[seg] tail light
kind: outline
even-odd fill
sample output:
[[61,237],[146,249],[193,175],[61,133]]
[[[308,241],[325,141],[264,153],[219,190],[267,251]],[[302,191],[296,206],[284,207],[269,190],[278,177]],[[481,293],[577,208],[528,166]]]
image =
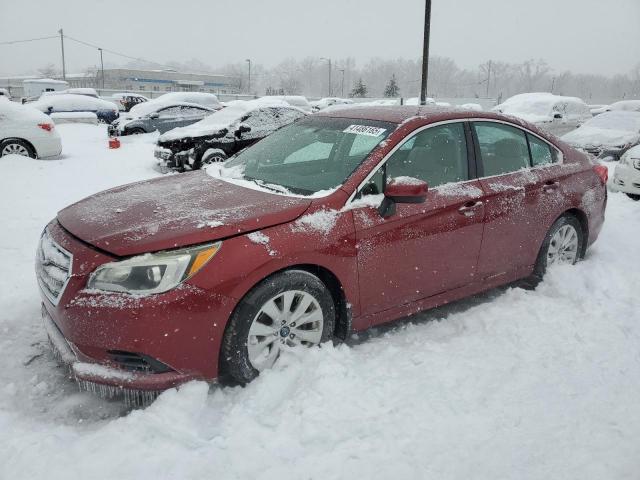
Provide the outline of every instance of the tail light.
[[606,185],[606,184],[608,180],[608,170],[606,166],[602,165],[597,165],[593,167],[593,168],[595,172],[600,178],[603,184]]
[[44,130],[49,132],[53,130],[54,126],[53,124],[47,123],[41,123],[37,125],[39,126],[38,127]]

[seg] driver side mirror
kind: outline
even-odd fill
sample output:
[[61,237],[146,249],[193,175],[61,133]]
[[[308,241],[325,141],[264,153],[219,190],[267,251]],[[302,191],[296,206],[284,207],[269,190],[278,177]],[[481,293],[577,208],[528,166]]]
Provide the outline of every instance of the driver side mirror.
[[562,119],[563,117],[563,115],[561,113],[557,112],[555,112],[553,116],[554,119]]
[[150,114],[149,113],[149,118],[152,119],[157,119],[159,118],[159,114],[158,112],[154,112]]
[[251,127],[248,126],[244,124],[240,124],[236,131],[235,130],[235,135],[238,139],[239,138],[241,137],[243,133],[246,133],[251,131]]
[[384,193],[384,198],[378,210],[381,216],[385,218],[395,214],[397,203],[421,203],[425,202],[428,190],[428,186],[426,182],[412,177],[398,177],[390,181],[386,186]]

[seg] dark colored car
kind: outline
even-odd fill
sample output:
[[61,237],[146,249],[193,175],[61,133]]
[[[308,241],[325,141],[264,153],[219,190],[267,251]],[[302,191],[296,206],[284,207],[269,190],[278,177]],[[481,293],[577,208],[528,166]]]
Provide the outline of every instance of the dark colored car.
[[36,267],[42,294],[44,324],[53,344],[82,385],[95,391],[160,391],[192,379],[223,379],[246,384],[271,365],[286,346],[311,346],[518,280],[536,284],[551,263],[576,263],[598,236],[604,221],[607,170],[574,148],[526,123],[500,114],[407,107],[348,108],[310,116],[281,129],[222,164],[196,172],[135,183],[96,194],[62,210],[43,232]]
[[108,136],[122,136],[149,133],[156,131],[163,133],[178,127],[183,127],[198,122],[216,110],[200,105],[188,103],[166,103],[148,101],[137,105],[129,112],[122,115],[108,127]]
[[291,123],[306,115],[305,112],[280,100],[259,99],[248,101],[239,101],[190,126],[173,130],[161,136],[158,140],[155,155],[164,167],[182,171],[186,169],[195,170],[209,164],[224,161],[231,156],[282,127]]

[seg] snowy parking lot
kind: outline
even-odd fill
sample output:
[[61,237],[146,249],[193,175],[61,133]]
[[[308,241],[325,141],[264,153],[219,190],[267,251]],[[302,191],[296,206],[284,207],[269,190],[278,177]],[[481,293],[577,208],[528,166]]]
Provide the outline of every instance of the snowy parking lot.
[[58,126],[63,142],[63,158],[45,162],[17,156],[0,157],[0,218],[2,222],[0,248],[0,479],[147,478],[278,479],[423,479],[637,479],[640,464],[640,204],[619,193],[610,193],[606,223],[598,241],[579,265],[555,267],[535,291],[504,287],[352,338],[346,344],[305,351],[289,351],[277,365],[245,388],[222,388],[197,382],[166,392],[149,407],[132,411],[117,401],[107,401],[79,391],[50,353],[40,318],[40,301],[32,263],[42,227],[64,206],[105,188],[160,175],[153,169],[155,134],[124,137],[120,150],[108,150],[105,126],[70,124]]

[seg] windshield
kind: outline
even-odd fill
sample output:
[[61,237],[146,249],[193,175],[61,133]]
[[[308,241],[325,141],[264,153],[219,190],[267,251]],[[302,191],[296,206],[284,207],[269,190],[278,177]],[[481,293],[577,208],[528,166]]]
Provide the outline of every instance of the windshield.
[[340,186],[376,146],[386,138],[395,128],[396,124],[385,122],[366,120],[323,117],[310,117],[279,130],[244,151],[226,163],[220,172],[221,176],[252,181],[267,188],[275,186],[295,194],[308,195]]

